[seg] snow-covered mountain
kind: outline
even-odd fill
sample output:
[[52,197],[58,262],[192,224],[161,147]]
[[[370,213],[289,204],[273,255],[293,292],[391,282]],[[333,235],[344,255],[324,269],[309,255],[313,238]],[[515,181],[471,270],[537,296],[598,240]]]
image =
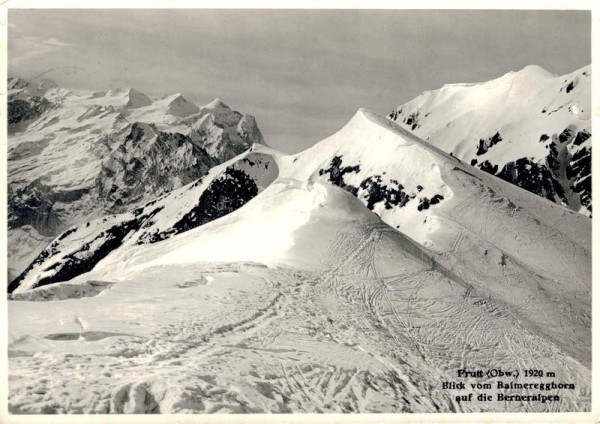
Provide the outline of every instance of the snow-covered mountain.
[[[12,381],[8,408],[18,413],[54,412],[329,412],[542,411],[584,411],[590,409],[591,295],[591,219],[472,167],[425,142],[389,120],[361,109],[342,130],[298,155],[286,155],[260,145],[212,169],[205,177],[123,214],[104,217],[70,229],[57,238],[11,286],[9,350]],[[549,389],[544,395],[561,394],[561,404],[523,400],[508,402],[461,402],[440,383],[455,380],[457,369],[546,369],[557,373],[551,380],[576,383],[574,390]],[[497,385],[495,377],[464,380]],[[79,379],[72,379],[71,367],[77,366]],[[508,390],[504,394],[523,394],[522,390]]]
[[463,161],[534,193],[587,215],[592,213],[591,186],[591,65],[564,76],[556,76],[537,66],[528,66],[517,72],[510,72],[497,79],[482,84],[448,84],[438,90],[428,91],[397,108],[389,117],[418,136]]
[[277,164],[270,155],[249,151],[238,157],[211,169],[207,175],[190,184],[147,203],[127,213],[103,217],[69,229],[56,238],[9,286],[9,292],[20,292],[49,284],[69,280],[91,270],[108,255],[127,246],[134,246],[157,243],[231,213],[245,204],[273,181],[278,175]]
[[65,90],[47,79],[34,83],[17,78],[9,79],[8,108],[9,138],[8,142],[9,214],[9,277],[17,275],[38,255],[42,247],[67,228],[107,214],[128,210],[198,179],[212,167],[241,153],[255,143],[264,141],[253,117],[232,110],[218,99],[201,109],[178,94],[154,100],[132,88],[90,93]]

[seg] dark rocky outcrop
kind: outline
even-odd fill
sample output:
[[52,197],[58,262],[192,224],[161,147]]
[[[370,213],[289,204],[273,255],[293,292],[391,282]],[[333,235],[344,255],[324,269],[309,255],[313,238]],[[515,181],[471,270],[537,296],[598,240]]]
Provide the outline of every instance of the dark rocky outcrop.
[[578,132],[573,143],[577,146],[581,145],[582,143],[591,137],[591,135],[588,131],[584,130]]
[[358,192],[358,188],[351,185],[345,183],[344,179],[344,175],[350,173],[356,173],[360,172],[360,165],[348,166],[342,167],[342,156],[336,156],[331,160],[329,168],[319,170],[319,177],[329,173],[328,181],[333,184],[351,193],[356,196]]
[[200,226],[226,215],[240,208],[258,194],[258,188],[255,181],[243,171],[232,166],[226,169],[221,175],[214,179],[200,197],[198,203],[170,228],[159,232],[145,234],[140,237],[137,244],[155,243]]
[[533,161],[527,158],[521,158],[515,161],[507,163],[497,175],[499,177],[526,190],[552,201],[556,201],[556,198],[565,199],[565,194],[563,188],[554,177],[548,168]]
[[15,99],[7,101],[7,115],[9,131],[14,130],[21,129],[22,126],[33,120],[38,118],[46,111],[52,107],[52,103],[44,97],[39,97],[35,96],[25,100],[21,99]]
[[591,201],[592,185],[591,169],[592,165],[592,156],[591,149],[584,147],[573,155],[566,172],[568,178],[574,181],[572,188],[579,196],[581,205],[588,209],[591,213],[592,209]]
[[[143,224],[162,209],[157,208],[151,212],[117,224],[101,232],[92,240],[82,245],[77,249],[43,270],[47,275],[43,277],[36,283],[35,287],[39,287],[69,280],[77,276],[92,270],[96,264],[121,245],[126,237],[130,232],[139,230]],[[8,287],[8,292],[12,293],[19,286],[21,282],[35,266],[39,265],[59,252],[60,241],[72,234],[77,229],[70,229],[62,235],[40,254],[19,277],[12,281]]]
[[364,195],[367,207],[372,211],[376,203],[383,202],[386,209],[391,209],[396,206],[403,207],[416,195],[409,195],[404,191],[404,187],[395,180],[391,180],[389,186],[383,183],[380,175],[375,175],[363,180],[359,187],[367,192]]
[[[395,179],[390,179],[388,182],[384,182],[382,175],[372,175],[362,180],[357,187],[347,183],[344,179],[344,175],[351,173],[356,173],[360,172],[360,165],[343,166],[342,161],[342,156],[335,156],[330,163],[329,168],[319,170],[319,176],[328,175],[327,181],[347,191],[360,199],[366,205],[368,209],[373,210],[376,204],[383,202],[385,209],[389,210],[396,207],[400,208],[404,207],[412,200],[416,198],[416,193],[410,193],[406,191],[404,186]],[[444,197],[440,195],[435,195],[432,199],[422,198],[418,207],[419,211],[427,209],[431,205],[438,204]],[[417,192],[420,192],[424,189],[422,185],[417,185]]]
[[430,206],[433,205],[440,203],[445,198],[441,195],[439,194],[435,194],[432,198],[427,198],[425,197],[421,199],[418,206],[418,210],[420,211],[429,209]]
[[502,137],[501,137],[499,132],[496,132],[494,135],[486,139],[480,139],[478,144],[477,149],[476,155],[479,156],[485,154],[492,147],[502,141]]

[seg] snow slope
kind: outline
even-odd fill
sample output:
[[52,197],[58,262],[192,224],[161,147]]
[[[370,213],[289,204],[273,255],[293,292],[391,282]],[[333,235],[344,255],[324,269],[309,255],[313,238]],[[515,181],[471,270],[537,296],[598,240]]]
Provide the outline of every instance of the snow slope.
[[[47,80],[35,83],[16,78],[9,80],[8,106],[9,124],[8,158],[9,198],[9,237],[16,242],[33,232],[46,243],[69,227],[106,214],[123,212],[196,180],[214,166],[246,150],[255,142],[262,143],[262,136],[253,117],[232,110],[225,106],[215,110],[212,103],[201,109],[177,93],[154,101],[132,87],[92,93],[68,91]],[[27,260],[40,253],[40,249],[31,242],[11,246],[9,257],[9,273],[18,275],[28,264]]]
[[[213,170],[206,177],[129,213],[91,222],[62,235],[21,279],[9,302],[10,410],[16,413],[63,412],[423,412],[450,411],[582,411],[590,409],[591,291],[590,219],[465,164],[426,143],[390,121],[361,109],[342,130],[304,152],[288,156],[259,145]],[[575,390],[550,390],[544,394],[560,394],[561,402],[457,402],[455,392],[441,389],[441,381],[456,380],[457,368],[486,369],[491,367],[516,370],[540,368],[557,372],[554,381],[576,382]],[[121,239],[90,269],[80,272],[81,259],[104,250],[106,233]],[[206,221],[202,198],[212,191],[210,205],[229,205]],[[40,283],[61,273],[70,278]]]
[[497,79],[479,84],[448,84],[438,90],[428,91],[399,107],[388,117],[416,134],[416,135],[467,163],[498,176],[534,193],[587,215],[591,215],[591,65],[564,76],[556,76],[537,66],[528,66],[517,72],[510,72]]

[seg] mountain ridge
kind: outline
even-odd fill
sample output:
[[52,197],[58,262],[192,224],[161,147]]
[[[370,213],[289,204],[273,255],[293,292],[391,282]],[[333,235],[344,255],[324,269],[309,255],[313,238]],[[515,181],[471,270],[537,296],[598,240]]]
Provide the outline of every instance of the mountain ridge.
[[393,111],[387,116],[430,143],[474,166],[557,203],[565,205],[587,216],[591,216],[591,64],[561,77],[551,74],[540,67],[532,65],[483,83],[445,85],[440,89],[427,91]]
[[[16,292],[36,287],[42,279],[51,284],[87,274],[72,274],[68,271],[90,255],[95,257],[93,266],[85,268],[91,275],[109,272],[111,279],[119,278],[114,264],[128,261],[128,257],[147,258],[144,249],[159,250],[194,233],[228,220],[227,216],[243,216],[245,205],[259,201],[262,192],[277,180],[335,184],[356,197],[385,223],[425,248],[447,269],[459,269],[462,277],[479,290],[491,293],[498,300],[514,302],[514,295],[535,280],[555,295],[571,298],[562,284],[567,280],[577,285],[568,287],[581,295],[589,294],[591,247],[589,219],[470,166],[430,145],[396,124],[362,109],[340,131],[309,149],[296,155],[285,155],[256,143],[252,149],[211,170],[208,176],[146,205],[133,213],[96,220],[85,227],[73,228],[58,238],[10,288]],[[512,293],[504,291],[506,267],[515,271]],[[550,312],[549,299],[543,296],[527,303]],[[98,243],[109,251],[98,256],[86,246]],[[209,205],[229,205],[209,216]],[[544,329],[558,343],[552,330]],[[457,243],[472,247],[459,250]],[[543,329],[543,319],[534,324]],[[177,207],[175,215],[166,208]],[[56,280],[52,275],[69,275]],[[578,325],[574,323],[570,325],[574,332]],[[574,334],[582,335],[580,327]]]

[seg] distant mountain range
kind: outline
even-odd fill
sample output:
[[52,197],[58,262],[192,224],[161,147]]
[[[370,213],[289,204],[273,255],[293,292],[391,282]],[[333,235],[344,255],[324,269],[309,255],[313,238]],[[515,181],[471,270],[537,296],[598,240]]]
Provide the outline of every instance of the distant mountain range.
[[9,134],[8,153],[9,197],[9,272],[14,276],[21,272],[53,238],[69,227],[103,215],[128,210],[198,179],[212,167],[246,150],[254,143],[263,143],[263,138],[254,117],[234,111],[218,99],[200,108],[177,93],[154,101],[133,88],[111,90],[104,92],[75,92],[59,87],[50,80],[31,82],[18,78],[8,80],[8,112]]

